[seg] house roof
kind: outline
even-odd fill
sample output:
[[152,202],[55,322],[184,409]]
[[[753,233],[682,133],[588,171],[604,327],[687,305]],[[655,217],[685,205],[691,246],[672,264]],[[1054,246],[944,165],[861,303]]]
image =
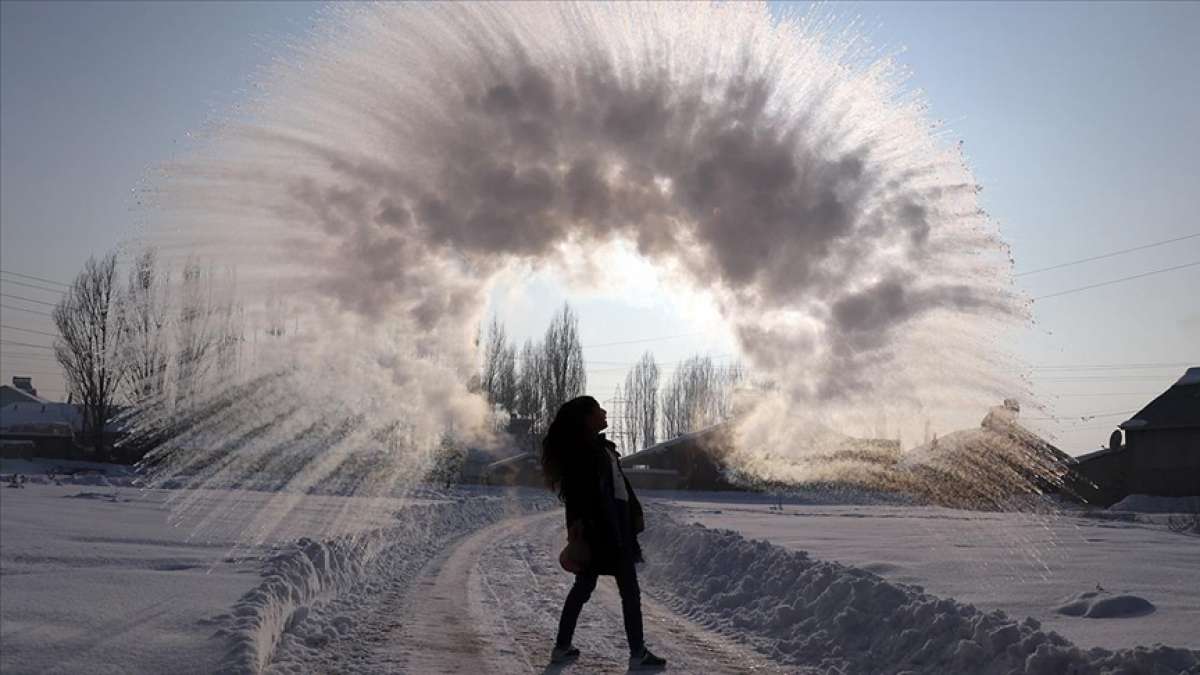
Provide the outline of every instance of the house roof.
[[73,429],[82,428],[82,419],[77,408],[71,404],[48,402],[35,399],[37,401],[11,403],[0,408],[0,429],[10,430],[21,429],[29,429],[51,425],[65,425]]
[[1153,400],[1132,417],[1119,425],[1123,429],[1133,431],[1173,428],[1200,428],[1200,367],[1189,367],[1183,376],[1172,386]]
[[491,463],[487,465],[487,471],[493,471],[499,469],[510,467],[518,467],[524,463],[532,463],[536,462],[538,458],[532,452],[527,452],[516,455],[497,461]]
[[629,463],[635,463],[636,459],[648,457],[662,452],[679,445],[694,441],[706,442],[717,439],[722,434],[728,433],[729,429],[728,423],[718,423],[696,431],[685,433],[668,440],[661,442],[637,452],[620,457],[623,466]]
[[26,391],[10,385],[0,385],[0,389],[4,394],[4,398],[12,400],[38,404],[47,403],[46,400],[31,394]]
[[1118,448],[1106,447],[1091,452],[1080,455],[1074,457],[1075,463],[1079,464],[1120,452],[1124,452],[1126,446],[1122,446]]
[[[18,430],[28,430],[49,425],[66,425],[76,432],[82,431],[85,422],[79,406],[67,403],[44,401],[38,398],[37,402],[19,402],[7,404],[0,408],[0,429],[9,431]],[[104,430],[108,433],[121,433],[128,430],[129,420],[116,414],[106,423]]]

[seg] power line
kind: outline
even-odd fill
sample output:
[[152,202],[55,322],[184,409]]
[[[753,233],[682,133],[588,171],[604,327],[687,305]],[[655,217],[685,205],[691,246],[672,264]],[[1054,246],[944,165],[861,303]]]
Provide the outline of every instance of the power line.
[[9,279],[0,278],[0,285],[7,284],[11,284],[58,294],[65,294],[66,291],[28,283]]
[[0,308],[11,310],[20,311],[43,316],[48,317],[53,317],[52,313],[45,312],[13,306],[8,305],[0,304]]
[[0,356],[13,356],[18,357],[41,358],[53,358],[43,354],[37,353],[17,352],[13,352],[7,349],[0,349]]
[[70,284],[54,280],[31,275],[0,269],[0,273],[1,273],[51,284],[62,286],[66,288],[70,288]]
[[14,368],[10,367],[6,369],[25,375],[39,375],[58,376],[62,376],[65,374],[59,370],[59,372],[47,371],[33,370],[22,368]]
[[691,333],[640,339],[616,342],[586,345],[583,345],[583,349],[623,345],[650,342],[702,335],[705,333],[698,332]]
[[1143,392],[1099,392],[1077,393],[1068,393],[1051,395],[1055,398],[1066,397],[1084,397],[1107,396],[1143,396],[1158,395],[1161,391],[1147,391]]
[[13,299],[25,301],[48,306],[52,307],[56,306],[56,303],[33,299],[0,292],[0,297],[5,297]]
[[1155,247],[1193,238],[1200,237],[1200,233],[1195,233],[1185,236],[1144,245],[1129,248],[1091,257],[1015,274],[1014,277],[1019,277],[1062,268],[1079,264],[1107,258],[1126,253]]
[[1032,300],[1041,300],[1104,286],[1120,283],[1127,281],[1200,265],[1200,261],[1196,261],[1191,263],[1152,271],[1108,281],[1093,284],[1036,297]]
[[23,352],[13,352],[6,349],[0,349],[0,355],[6,356],[23,357],[21,356],[34,357],[44,357],[44,355],[39,354],[35,353]]
[[[591,364],[613,366],[632,366],[637,365],[640,361],[617,361],[595,360],[587,359],[587,363]],[[656,360],[655,365],[660,368],[682,364],[687,359],[661,362]],[[709,355],[706,354],[701,356],[713,359],[722,359],[736,357],[736,354],[728,353],[723,354]]]
[[1162,381],[1176,378],[1172,375],[1124,375],[1100,376],[1078,375],[1080,376],[1044,377],[1037,377],[1037,382],[1072,382],[1095,381],[1104,382],[1113,381],[1136,380],[1155,380]]
[[42,345],[0,339],[0,344],[5,344],[24,347],[43,349],[53,351],[53,347]]
[[5,324],[0,324],[0,328],[36,334],[53,337],[58,337],[59,334],[31,329],[22,328]]
[[1091,364],[1069,365],[1036,365],[1030,367],[1035,370],[1111,370],[1168,368],[1185,367],[1193,365],[1193,362],[1175,362],[1173,363],[1142,363],[1120,364]]
[[57,363],[57,358],[52,356],[36,357],[28,357],[12,358],[7,355],[0,354],[0,364],[22,363],[28,365],[43,366]]
[[1134,410],[1128,410],[1115,412],[1099,413],[1088,413],[1043,417],[1027,417],[1023,419],[1036,420],[1068,421],[1077,418],[1083,421],[1090,421],[1096,418],[1119,416],[1132,414],[1138,412],[1135,408]]

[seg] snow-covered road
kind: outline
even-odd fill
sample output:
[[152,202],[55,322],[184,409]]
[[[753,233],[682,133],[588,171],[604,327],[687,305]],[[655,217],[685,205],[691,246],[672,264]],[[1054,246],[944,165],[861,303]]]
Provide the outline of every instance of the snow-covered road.
[[[573,578],[558,567],[557,554],[566,538],[561,512],[553,512],[507,522],[492,527],[473,569],[470,590],[479,594],[474,606],[494,653],[514,655],[509,664],[517,672],[536,672],[613,673],[626,671],[627,644],[624,632],[620,600],[613,578],[603,576],[580,619],[575,641],[582,653],[579,660],[564,667],[548,668],[548,655],[555,635],[559,613]],[[761,655],[679,615],[652,597],[653,589],[643,584],[643,612],[647,640],[657,654],[665,657],[675,671],[715,673],[783,672]]]
[[[1160,646],[1117,651],[1082,650],[1031,619],[984,612],[951,599],[928,596],[920,588],[896,585],[864,570],[810,559],[806,554],[745,539],[735,533],[685,525],[661,507],[652,510],[645,540],[649,561],[641,570],[647,639],[676,672],[877,673],[899,669],[919,673],[967,672],[990,673],[1186,673],[1200,665],[1200,653]],[[611,579],[603,579],[582,615],[575,642],[584,654],[573,665],[553,666],[547,661],[559,610],[572,578],[557,567],[556,554],[564,538],[560,510],[495,518],[491,522],[442,545],[419,569],[387,583],[396,590],[385,602],[365,601],[347,613],[344,601],[334,622],[345,624],[336,643],[299,661],[288,657],[287,640],[270,670],[327,671],[358,673],[455,673],[624,673],[626,648],[618,594]]]
[[[627,651],[619,599],[612,578],[603,578],[582,616],[575,641],[584,653],[576,663],[552,667],[548,660],[560,607],[572,578],[556,566],[557,549],[564,538],[561,513],[556,511],[507,518],[453,541],[436,554],[410,579],[394,580],[376,602],[364,602],[351,610],[343,606],[336,620],[351,627],[321,651],[320,667],[339,672],[366,673],[516,673],[551,672],[574,673],[624,673]],[[647,635],[656,651],[667,658],[677,671],[715,673],[784,672],[759,654],[678,615],[646,595],[643,599]],[[276,671],[293,670],[297,663],[286,656],[269,668]]]

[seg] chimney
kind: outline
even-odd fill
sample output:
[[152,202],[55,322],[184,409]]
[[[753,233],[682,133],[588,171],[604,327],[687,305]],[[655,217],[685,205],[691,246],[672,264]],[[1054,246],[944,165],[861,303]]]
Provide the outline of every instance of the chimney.
[[15,376],[12,378],[13,386],[17,389],[23,391],[32,396],[37,396],[37,391],[32,385],[32,377],[23,377]]

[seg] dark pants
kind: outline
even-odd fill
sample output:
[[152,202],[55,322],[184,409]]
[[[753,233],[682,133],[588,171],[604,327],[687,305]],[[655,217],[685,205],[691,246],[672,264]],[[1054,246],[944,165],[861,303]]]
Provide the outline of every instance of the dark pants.
[[[621,539],[623,543],[618,560],[616,579],[622,603],[623,621],[631,655],[639,654],[644,646],[643,627],[640,600],[640,589],[638,584],[632,543],[634,534],[629,529],[628,507],[625,501],[616,500]],[[561,647],[571,644],[578,618],[584,605],[597,585],[598,575],[592,573],[576,574],[574,583],[567,596],[560,619],[556,644]]]

